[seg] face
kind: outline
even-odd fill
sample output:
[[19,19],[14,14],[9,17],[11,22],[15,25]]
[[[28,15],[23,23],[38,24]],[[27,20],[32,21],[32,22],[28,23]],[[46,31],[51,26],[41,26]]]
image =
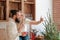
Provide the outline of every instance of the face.
[[16,22],[19,22],[25,18],[24,14],[20,12],[17,12],[16,18]]
[[20,16],[20,12],[17,12],[16,18],[17,17],[19,20]]
[[16,15],[16,20],[15,20],[18,24],[20,21],[20,13],[18,11]]
[[25,18],[25,15],[22,13],[20,13],[20,18],[21,20]]

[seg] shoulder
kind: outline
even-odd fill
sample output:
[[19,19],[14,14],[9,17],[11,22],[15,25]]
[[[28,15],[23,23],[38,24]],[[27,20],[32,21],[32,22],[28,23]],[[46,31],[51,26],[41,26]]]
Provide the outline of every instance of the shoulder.
[[31,20],[27,18],[25,18],[25,23],[29,23]]
[[32,21],[30,19],[26,18],[25,20],[28,21]]
[[8,26],[16,26],[16,23],[15,23],[11,21],[9,21],[8,24]]

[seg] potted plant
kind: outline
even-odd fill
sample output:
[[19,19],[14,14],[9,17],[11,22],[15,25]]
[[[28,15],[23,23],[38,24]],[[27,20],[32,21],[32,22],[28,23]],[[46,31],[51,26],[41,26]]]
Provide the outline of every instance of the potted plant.
[[42,24],[45,26],[45,33],[42,32],[42,33],[44,36],[44,40],[60,40],[59,37],[59,32],[58,32],[56,27],[57,27],[52,19],[51,15],[48,13],[47,18],[44,19],[46,19],[45,23]]

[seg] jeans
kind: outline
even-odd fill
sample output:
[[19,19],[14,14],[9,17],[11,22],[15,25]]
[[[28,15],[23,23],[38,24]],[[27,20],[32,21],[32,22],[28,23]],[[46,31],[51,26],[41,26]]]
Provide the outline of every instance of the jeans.
[[19,36],[19,40],[29,40],[29,36],[27,34],[26,36],[22,37],[24,36]]

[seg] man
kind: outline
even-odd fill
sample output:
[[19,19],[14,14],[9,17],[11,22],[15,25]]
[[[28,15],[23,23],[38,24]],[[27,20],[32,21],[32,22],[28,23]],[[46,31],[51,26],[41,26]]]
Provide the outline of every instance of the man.
[[29,40],[29,38],[28,34],[30,31],[30,27],[29,27],[31,24],[36,25],[42,22],[43,21],[43,17],[42,19],[41,17],[39,21],[30,20],[24,17],[26,16],[20,11],[19,14],[20,12],[20,22],[18,26],[19,26],[18,29],[20,36],[19,35],[20,40]]
[[17,26],[15,22],[16,18],[18,20],[19,19],[19,15],[20,15],[17,10],[12,10],[10,11],[11,15],[11,19],[10,17],[9,20],[7,28],[7,34],[8,38],[7,36],[8,40],[19,40],[18,31],[17,30]]

